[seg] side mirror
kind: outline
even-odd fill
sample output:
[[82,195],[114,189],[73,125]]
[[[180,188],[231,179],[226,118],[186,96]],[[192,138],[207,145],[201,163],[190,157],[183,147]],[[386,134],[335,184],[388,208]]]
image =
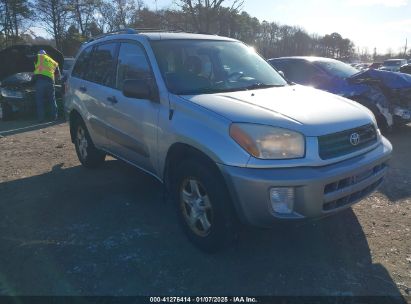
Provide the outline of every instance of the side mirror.
[[285,76],[284,72],[280,70],[280,71],[277,72],[280,74],[284,79],[285,77]]
[[124,96],[132,98],[142,99],[155,100],[157,99],[155,87],[151,79],[128,79],[130,80],[125,80],[123,84],[123,89],[122,91]]

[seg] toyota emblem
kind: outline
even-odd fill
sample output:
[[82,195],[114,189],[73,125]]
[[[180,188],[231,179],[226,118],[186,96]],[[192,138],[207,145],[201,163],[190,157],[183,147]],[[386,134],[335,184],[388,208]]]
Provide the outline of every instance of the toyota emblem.
[[360,135],[357,133],[352,133],[350,136],[350,142],[353,146],[357,146],[360,142]]

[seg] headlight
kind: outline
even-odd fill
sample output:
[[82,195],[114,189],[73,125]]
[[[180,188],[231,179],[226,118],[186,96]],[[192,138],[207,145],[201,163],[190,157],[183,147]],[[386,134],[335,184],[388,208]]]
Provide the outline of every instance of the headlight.
[[19,91],[16,91],[8,89],[2,88],[1,91],[1,96],[5,98],[24,98],[24,96],[23,92]]
[[244,149],[254,157],[262,159],[283,159],[302,158],[305,154],[305,139],[303,135],[297,132],[286,129],[263,125],[243,123],[233,123],[230,127],[230,136]]

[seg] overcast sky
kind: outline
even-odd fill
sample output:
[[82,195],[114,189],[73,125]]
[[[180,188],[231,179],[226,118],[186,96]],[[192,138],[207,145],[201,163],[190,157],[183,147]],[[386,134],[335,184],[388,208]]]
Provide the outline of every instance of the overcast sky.
[[[350,38],[360,50],[364,47],[368,48],[371,54],[375,46],[378,53],[385,53],[390,47],[394,52],[398,52],[400,47],[404,48],[406,39],[408,36],[408,45],[411,46],[411,0],[244,0],[243,10],[262,21],[275,21],[282,24],[302,26],[310,33],[317,33],[322,35],[337,32],[346,38]],[[145,1],[151,8],[155,8],[156,1],[158,9],[172,7],[173,0],[159,0],[155,1]]]
[[[243,10],[262,21],[274,21],[284,24],[301,26],[309,32],[323,35],[338,32],[345,38],[351,39],[360,50],[366,47],[371,54],[376,47],[378,53],[385,53],[390,48],[396,53],[405,46],[405,41],[408,37],[408,50],[411,46],[411,0],[244,0]],[[174,0],[145,0],[144,2],[152,9],[173,8]],[[44,35],[44,31],[37,29],[37,34]]]

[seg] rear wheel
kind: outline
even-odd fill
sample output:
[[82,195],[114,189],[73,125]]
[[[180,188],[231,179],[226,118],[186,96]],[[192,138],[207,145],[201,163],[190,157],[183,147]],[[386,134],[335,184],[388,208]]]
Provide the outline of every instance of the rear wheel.
[[92,168],[96,167],[100,165],[104,162],[105,158],[105,153],[97,149],[94,145],[91,139],[87,129],[84,123],[81,119],[76,119],[73,126],[74,134],[74,142],[77,155],[80,162],[86,167]]
[[235,227],[236,220],[232,204],[229,197],[225,184],[221,177],[213,170],[200,161],[192,159],[184,162],[179,166],[173,189],[175,202],[181,224],[189,240],[201,249],[207,252],[214,252],[231,243],[234,238],[236,231]]

